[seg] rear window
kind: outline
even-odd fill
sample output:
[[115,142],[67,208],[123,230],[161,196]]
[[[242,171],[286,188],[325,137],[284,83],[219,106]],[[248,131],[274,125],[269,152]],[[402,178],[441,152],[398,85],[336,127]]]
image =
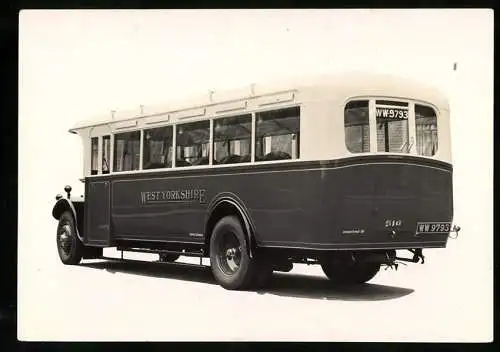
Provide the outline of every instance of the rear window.
[[409,140],[408,116],[409,114],[408,107],[388,101],[384,101],[385,104],[376,103],[376,121],[377,143],[377,151],[380,152],[409,153],[410,149]]
[[436,153],[438,145],[437,122],[436,114],[433,108],[427,106],[415,104],[416,141],[417,153],[424,156],[432,156]]
[[[375,129],[372,137],[376,136],[376,152],[404,153],[413,153],[424,156],[435,156],[438,146],[438,137],[437,114],[432,107],[417,103],[410,105],[409,101],[405,101],[378,99],[358,99],[347,102],[344,111],[344,123],[346,148],[351,153],[375,152],[375,150],[370,150],[370,127]],[[409,107],[414,107],[414,120]],[[374,103],[372,112],[369,107],[370,102]]]
[[369,114],[369,104],[368,100],[355,100],[350,102],[345,106],[344,116],[345,138],[347,149],[352,153],[359,153],[368,152],[370,147]]

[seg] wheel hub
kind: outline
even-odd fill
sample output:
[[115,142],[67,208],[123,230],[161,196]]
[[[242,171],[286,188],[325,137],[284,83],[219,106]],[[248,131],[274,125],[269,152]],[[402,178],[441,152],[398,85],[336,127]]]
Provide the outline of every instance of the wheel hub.
[[228,250],[227,248],[226,254],[226,258],[229,260],[233,260],[236,255],[236,253],[237,249],[235,248],[229,248]]
[[236,239],[231,236],[226,236],[225,240],[221,247],[219,257],[219,264],[222,270],[228,275],[232,275],[238,271],[240,266],[241,254],[241,247],[236,243]]
[[62,249],[67,253],[69,252],[71,245],[72,236],[71,233],[71,228],[69,225],[65,225],[62,227],[62,231],[60,235],[60,244]]

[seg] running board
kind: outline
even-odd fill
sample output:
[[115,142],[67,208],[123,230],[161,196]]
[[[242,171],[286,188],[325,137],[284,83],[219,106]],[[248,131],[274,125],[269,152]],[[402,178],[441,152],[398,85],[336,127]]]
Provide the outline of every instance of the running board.
[[97,259],[104,260],[112,262],[121,263],[127,263],[148,264],[152,264],[171,265],[189,267],[204,268],[208,267],[202,263],[198,264],[191,263],[175,262],[172,263],[142,260],[127,258],[120,258],[103,256],[101,257],[95,259]]
[[199,257],[203,257],[204,253],[203,250],[196,252],[181,251],[165,250],[155,249],[137,248],[123,247],[119,246],[116,250],[123,252],[131,252],[144,253],[165,254],[176,254],[184,256]]

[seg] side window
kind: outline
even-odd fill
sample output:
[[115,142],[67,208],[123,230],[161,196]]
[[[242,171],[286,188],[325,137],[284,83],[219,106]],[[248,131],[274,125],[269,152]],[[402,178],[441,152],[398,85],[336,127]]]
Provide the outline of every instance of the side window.
[[426,106],[415,104],[416,141],[417,152],[419,155],[432,156],[436,153],[438,145],[437,122],[436,114],[433,108]]
[[214,147],[213,164],[228,164],[246,162],[251,162],[251,137],[252,121],[251,114],[240,116],[215,119],[213,137]]
[[300,127],[300,107],[295,107],[257,113],[256,116],[256,122],[255,161],[262,161],[288,159],[295,159],[299,158]]
[[116,134],[114,140],[114,163],[113,170],[117,172],[124,171],[139,170],[140,150],[140,131],[134,131],[132,132],[128,132]]
[[210,121],[206,121],[202,121],[177,125],[176,142],[176,167],[182,167],[194,165],[209,165],[209,159]]
[[107,175],[110,171],[109,162],[110,164],[110,152],[111,144],[110,137],[109,135],[107,136],[103,136],[103,143],[102,148],[103,146],[102,157],[102,173]]
[[345,140],[346,146],[349,152],[354,153],[358,153],[369,152],[370,146],[369,114],[369,105],[368,100],[355,100],[349,102],[344,109],[344,118]]
[[97,175],[98,171],[98,137],[95,137],[91,138],[91,175]]
[[146,130],[144,130],[143,151],[143,169],[168,168],[172,167],[173,141],[173,126],[167,126]]

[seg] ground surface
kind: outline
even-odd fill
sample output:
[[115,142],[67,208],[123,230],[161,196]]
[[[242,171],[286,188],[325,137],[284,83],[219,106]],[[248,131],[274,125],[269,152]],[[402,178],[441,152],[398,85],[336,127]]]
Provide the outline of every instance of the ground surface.
[[[458,256],[461,252],[459,241],[450,241],[449,249],[427,250],[427,263],[402,266],[397,270],[382,271],[368,284],[358,289],[336,289],[330,286],[319,266],[295,265],[291,273],[275,273],[269,287],[262,291],[246,292],[226,291],[216,284],[209,269],[190,266],[185,264],[129,263],[90,261],[78,266],[64,266],[59,262],[55,248],[46,243],[45,260],[19,265],[25,279],[20,288],[20,335],[30,340],[281,340],[371,341],[402,340],[460,340],[472,336],[483,336],[481,326],[485,312],[466,299],[468,295],[477,296],[475,280],[485,280],[467,269]],[[154,260],[157,256],[147,254],[125,253],[126,258]],[[195,263],[200,259],[180,257],[182,263]],[[106,255],[119,256],[115,250],[106,250]],[[466,285],[460,277],[468,277]]]

